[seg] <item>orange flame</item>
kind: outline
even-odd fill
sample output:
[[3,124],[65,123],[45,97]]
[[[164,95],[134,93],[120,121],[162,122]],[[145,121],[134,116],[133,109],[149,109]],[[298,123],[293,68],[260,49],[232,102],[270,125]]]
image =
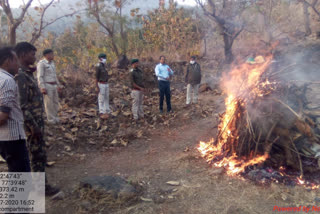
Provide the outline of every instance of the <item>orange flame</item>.
[[208,142],[200,142],[198,149],[204,158],[210,163],[212,162],[214,166],[225,168],[228,175],[236,175],[244,171],[249,166],[262,163],[268,158],[267,154],[254,157],[249,160],[243,160],[239,159],[234,151],[224,151],[228,144],[236,142],[239,137],[236,131],[233,130],[232,121],[241,115],[236,115],[239,104],[244,108],[249,99],[266,95],[270,91],[274,89],[274,83],[270,82],[267,79],[263,82],[260,81],[262,75],[271,62],[272,58],[271,56],[266,58],[264,63],[256,65],[243,64],[235,68],[228,74],[223,77],[221,86],[228,96],[225,101],[226,110],[220,122],[219,129],[220,134],[216,143],[212,140]]

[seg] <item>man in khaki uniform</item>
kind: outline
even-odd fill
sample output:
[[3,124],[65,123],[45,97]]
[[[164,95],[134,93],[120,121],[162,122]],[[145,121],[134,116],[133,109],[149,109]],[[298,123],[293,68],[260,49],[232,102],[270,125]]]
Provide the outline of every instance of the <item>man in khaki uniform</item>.
[[143,76],[143,72],[138,68],[139,64],[139,60],[137,59],[132,59],[131,64],[130,77],[132,89],[131,95],[133,99],[132,110],[133,116],[135,120],[137,120],[144,117],[143,106],[144,91],[145,91]]
[[41,92],[44,96],[44,104],[48,122],[52,124],[55,124],[59,122],[58,113],[59,106],[59,102],[58,91],[60,92],[61,90],[61,86],[57,77],[56,72],[56,68],[54,62],[53,63],[54,58],[54,54],[52,50],[51,49],[47,49],[43,51],[43,53],[44,58],[38,63],[37,68],[37,75],[39,87],[41,91]]

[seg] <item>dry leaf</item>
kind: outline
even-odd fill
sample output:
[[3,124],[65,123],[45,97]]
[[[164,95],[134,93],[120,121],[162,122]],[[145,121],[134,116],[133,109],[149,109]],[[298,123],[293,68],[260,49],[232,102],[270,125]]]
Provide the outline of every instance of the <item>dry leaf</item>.
[[131,112],[123,112],[122,114],[125,116],[130,116],[131,114]]
[[121,139],[121,145],[125,146],[125,148],[128,144],[128,142]]
[[71,147],[70,146],[66,146],[64,147],[67,152],[70,152],[71,151]]
[[46,165],[48,166],[52,166],[57,162],[53,161],[49,161],[51,162],[47,162]]
[[89,119],[87,118],[85,118],[81,120],[81,124],[82,123],[89,121]]
[[113,145],[118,144],[118,140],[116,139],[115,139],[109,144]]
[[111,115],[114,116],[118,116],[120,112],[119,109],[118,111],[112,112]]
[[73,135],[69,133],[65,133],[65,137],[71,140],[74,140],[74,136]]
[[108,128],[108,126],[103,126],[100,131],[106,131]]
[[77,132],[78,130],[78,128],[76,127],[74,128],[72,128],[71,131],[73,132]]
[[92,145],[96,145],[96,143],[90,140],[88,143]]
[[143,136],[143,131],[141,130],[140,129],[137,133],[137,137],[139,138]]
[[173,186],[179,186],[180,184],[180,182],[178,181],[169,181],[165,183]]
[[153,202],[153,200],[148,198],[140,197],[141,200],[147,202]]

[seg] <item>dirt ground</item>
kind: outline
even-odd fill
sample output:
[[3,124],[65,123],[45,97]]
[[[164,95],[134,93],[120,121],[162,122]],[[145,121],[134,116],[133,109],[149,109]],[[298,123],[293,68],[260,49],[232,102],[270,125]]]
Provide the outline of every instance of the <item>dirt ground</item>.
[[[319,198],[319,190],[309,191],[301,187],[290,187],[274,184],[270,186],[258,186],[249,181],[230,177],[211,167],[200,156],[196,148],[200,140],[208,140],[216,134],[218,122],[218,116],[214,114],[205,118],[193,120],[192,122],[179,124],[179,121],[172,127],[165,127],[154,130],[147,136],[133,141],[128,146],[98,151],[86,151],[84,158],[65,157],[59,158],[49,151],[49,159],[56,161],[53,167],[48,168],[49,180],[63,189],[66,197],[62,200],[53,200],[46,198],[46,213],[53,214],[60,214],[93,213],[93,212],[81,210],[81,202],[74,197],[74,192],[83,177],[91,175],[116,175],[126,178],[129,182],[141,183],[143,191],[142,197],[146,199],[129,206],[110,209],[103,209],[95,213],[136,214],[192,214],[197,213],[201,214],[224,213],[232,214],[237,213],[241,214],[250,213],[273,213],[274,206],[304,206],[312,208],[312,206],[320,206]],[[223,111],[223,97],[207,94],[200,96],[200,105],[213,105],[217,112]],[[171,186],[165,183],[169,181],[179,181],[180,186]],[[193,111],[198,111],[200,107],[193,107]]]

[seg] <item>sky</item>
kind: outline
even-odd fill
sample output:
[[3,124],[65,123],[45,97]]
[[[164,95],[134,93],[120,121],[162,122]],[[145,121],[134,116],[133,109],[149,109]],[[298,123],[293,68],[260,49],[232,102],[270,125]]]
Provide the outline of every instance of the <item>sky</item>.
[[[10,5],[12,8],[16,8],[23,4],[23,0],[9,0]],[[187,5],[195,5],[195,0],[174,0],[180,4]],[[32,6],[36,6],[39,5],[39,0],[34,0],[32,4]],[[41,3],[44,4],[49,2],[51,0],[41,0]],[[25,2],[28,0],[24,0]]]

